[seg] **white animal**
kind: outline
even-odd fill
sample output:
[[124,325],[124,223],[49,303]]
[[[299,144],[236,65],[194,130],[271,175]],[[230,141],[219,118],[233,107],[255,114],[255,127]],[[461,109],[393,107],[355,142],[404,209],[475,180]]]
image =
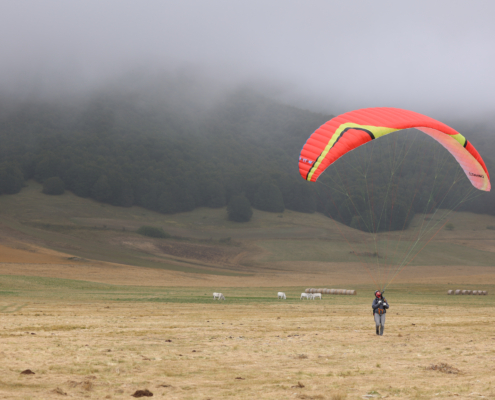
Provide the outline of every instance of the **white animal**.
[[303,300],[301,299],[305,299],[304,298],[309,300],[313,298],[313,295],[308,293],[301,293],[300,299]]
[[313,301],[315,298],[319,298],[321,300],[322,298],[321,293],[316,293],[312,295],[312,296]]
[[219,299],[217,300],[225,300],[225,298],[223,294],[221,293],[214,292],[213,295],[213,299],[215,300]]
[[285,301],[286,297],[286,294],[283,292],[278,292],[278,299],[284,299]]

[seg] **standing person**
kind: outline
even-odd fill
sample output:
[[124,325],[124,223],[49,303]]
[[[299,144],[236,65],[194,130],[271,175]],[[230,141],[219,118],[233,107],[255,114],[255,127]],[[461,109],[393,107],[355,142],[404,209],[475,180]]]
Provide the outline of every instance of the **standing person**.
[[383,335],[384,330],[386,310],[389,308],[387,301],[383,296],[381,292],[377,290],[375,293],[375,298],[372,304],[373,313],[376,326],[376,335]]

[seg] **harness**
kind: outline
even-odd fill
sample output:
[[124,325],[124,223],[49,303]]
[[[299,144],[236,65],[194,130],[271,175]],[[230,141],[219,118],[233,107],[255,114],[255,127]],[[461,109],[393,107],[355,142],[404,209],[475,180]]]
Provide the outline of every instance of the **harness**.
[[[379,313],[377,314],[382,315],[386,313],[386,311],[383,307],[383,303],[380,306],[374,310],[374,313]],[[383,296],[381,299],[382,301],[383,302]]]

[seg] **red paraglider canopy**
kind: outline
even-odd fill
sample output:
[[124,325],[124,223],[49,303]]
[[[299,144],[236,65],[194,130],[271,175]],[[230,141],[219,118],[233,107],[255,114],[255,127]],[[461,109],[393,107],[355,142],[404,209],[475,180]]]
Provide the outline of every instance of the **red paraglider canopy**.
[[488,171],[483,160],[475,148],[459,132],[437,120],[415,112],[396,108],[367,108],[353,111],[337,116],[324,124],[311,135],[303,147],[299,159],[299,170],[304,179],[315,182],[323,171],[330,165],[348,152],[370,141],[393,132],[410,128],[415,128],[432,137],[451,153],[460,165],[473,186],[484,191],[490,191],[491,187]]

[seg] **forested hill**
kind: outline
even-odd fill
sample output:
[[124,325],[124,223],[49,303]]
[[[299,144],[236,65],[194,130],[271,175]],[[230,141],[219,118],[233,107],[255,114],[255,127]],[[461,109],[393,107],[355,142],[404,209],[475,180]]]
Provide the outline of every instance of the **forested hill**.
[[[68,99],[64,101],[27,101],[10,104],[8,98],[0,99],[3,112],[0,116],[0,194],[13,194],[21,190],[25,181],[32,178],[41,183],[53,177],[59,177],[66,188],[77,195],[120,206],[138,205],[163,213],[173,213],[192,210],[197,207],[224,207],[234,195],[244,195],[254,208],[281,213],[285,208],[308,213],[319,211],[333,214],[326,200],[316,193],[314,185],[301,180],[298,170],[298,158],[301,147],[312,132],[333,116],[314,113],[276,102],[247,89],[216,91],[197,82],[170,80],[167,84],[151,85],[142,88],[112,89],[96,93],[84,99]],[[470,206],[473,211],[495,214],[495,201],[492,195],[478,197]],[[495,167],[490,150],[495,148],[492,142],[481,138],[483,142],[482,154],[489,168]],[[352,215],[344,222],[350,224]]]
[[165,213],[188,211],[201,206],[224,207],[233,195],[244,194],[253,206],[270,211],[281,212],[286,208],[313,213],[316,209],[315,195],[309,184],[300,179],[297,162],[300,149],[308,134],[332,116],[313,113],[275,102],[245,89],[233,90],[227,93],[215,93],[210,100],[207,94],[186,84],[177,83],[165,87],[165,93],[148,95],[136,90],[116,90],[95,94],[92,98],[83,100],[69,100],[63,104],[51,102],[24,102],[0,117],[1,146],[0,151],[0,192],[4,194],[19,192],[25,180],[32,179],[43,182],[52,177],[60,177],[67,189],[82,197],[91,197],[99,201],[121,206],[139,205],[149,209]]

